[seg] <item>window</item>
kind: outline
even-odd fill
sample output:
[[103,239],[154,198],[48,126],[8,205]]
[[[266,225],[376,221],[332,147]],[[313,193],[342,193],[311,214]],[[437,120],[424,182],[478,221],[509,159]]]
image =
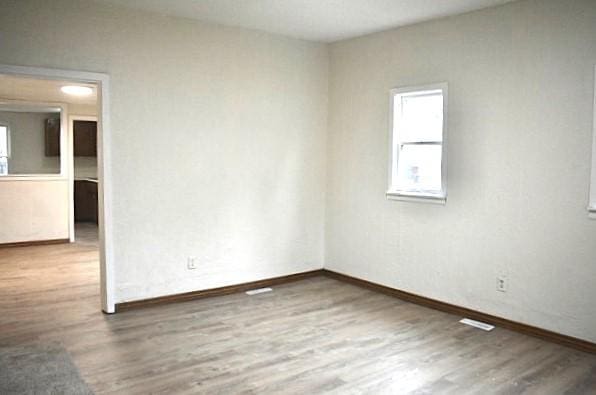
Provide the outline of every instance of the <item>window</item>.
[[592,158],[592,167],[591,184],[588,210],[590,218],[596,219],[596,66],[595,69],[594,93],[593,112],[593,135]]
[[8,175],[8,169],[9,145],[9,130],[7,124],[0,124],[0,175]]
[[391,141],[389,187],[387,194],[389,199],[423,201],[445,203],[446,199],[446,164],[445,145],[447,105],[447,83],[411,88],[398,88],[391,91]]

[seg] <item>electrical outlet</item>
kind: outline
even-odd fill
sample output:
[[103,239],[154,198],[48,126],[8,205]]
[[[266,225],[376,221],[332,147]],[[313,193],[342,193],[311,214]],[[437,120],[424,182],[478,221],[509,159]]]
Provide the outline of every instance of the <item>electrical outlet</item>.
[[189,270],[193,270],[197,269],[196,261],[196,257],[190,256],[187,259],[187,269]]
[[496,279],[496,290],[500,292],[507,292],[508,285],[507,280],[507,276],[505,275],[499,275]]

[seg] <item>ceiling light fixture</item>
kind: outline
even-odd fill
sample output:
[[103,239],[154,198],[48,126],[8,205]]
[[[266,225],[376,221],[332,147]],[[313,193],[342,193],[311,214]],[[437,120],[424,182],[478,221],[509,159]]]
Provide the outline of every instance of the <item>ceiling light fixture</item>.
[[67,85],[69,86],[62,86],[61,91],[67,94],[77,96],[87,96],[92,94],[94,90],[90,87],[85,86]]

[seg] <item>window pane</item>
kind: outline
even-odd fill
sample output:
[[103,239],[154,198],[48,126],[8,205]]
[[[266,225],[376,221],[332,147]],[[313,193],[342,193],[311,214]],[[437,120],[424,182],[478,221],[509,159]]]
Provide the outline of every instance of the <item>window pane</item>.
[[397,98],[400,99],[400,105],[396,106],[396,125],[399,129],[398,137],[400,142],[418,142],[433,141],[438,142],[442,141],[443,113],[443,97],[441,92],[416,95],[398,95]]
[[0,157],[0,175],[8,175],[8,161],[6,157]]
[[399,154],[396,185],[398,190],[403,191],[420,191],[441,192],[441,161],[442,149],[441,145],[407,145],[401,145]]
[[0,126],[0,157],[4,157],[8,156],[8,144],[7,127],[5,126]]

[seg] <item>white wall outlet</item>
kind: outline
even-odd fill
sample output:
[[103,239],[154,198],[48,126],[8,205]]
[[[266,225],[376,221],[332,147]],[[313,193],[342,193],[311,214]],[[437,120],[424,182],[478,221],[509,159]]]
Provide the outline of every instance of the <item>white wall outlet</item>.
[[187,259],[187,269],[189,270],[193,270],[197,269],[196,258],[197,257],[189,256]]
[[507,292],[508,285],[507,276],[502,274],[496,277],[496,290],[500,292]]

